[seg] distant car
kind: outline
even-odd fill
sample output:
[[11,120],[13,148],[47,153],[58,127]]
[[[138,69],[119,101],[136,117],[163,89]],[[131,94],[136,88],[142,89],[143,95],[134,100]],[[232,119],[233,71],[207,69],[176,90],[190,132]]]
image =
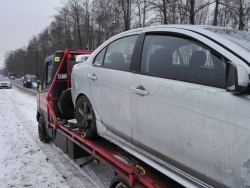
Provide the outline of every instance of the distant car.
[[10,78],[4,77],[0,77],[0,88],[12,88],[12,85],[9,79]]
[[250,32],[236,30],[220,27],[180,25],[163,25],[136,29],[122,33],[111,38],[94,51],[85,64],[80,63],[72,69],[71,89],[72,97],[75,108],[75,114],[77,122],[83,125],[79,128],[85,137],[92,139],[97,135],[105,138],[113,142],[158,170],[181,183],[186,187],[211,187],[249,187],[250,183],[250,87],[249,83],[250,67]]
[[13,73],[9,73],[9,79],[11,79],[15,80],[15,74]]
[[12,75],[8,78],[11,79],[15,80],[15,76],[13,75]]
[[37,77],[34,75],[26,74],[23,79],[23,86],[28,88],[29,87],[34,88],[32,87],[37,87]]

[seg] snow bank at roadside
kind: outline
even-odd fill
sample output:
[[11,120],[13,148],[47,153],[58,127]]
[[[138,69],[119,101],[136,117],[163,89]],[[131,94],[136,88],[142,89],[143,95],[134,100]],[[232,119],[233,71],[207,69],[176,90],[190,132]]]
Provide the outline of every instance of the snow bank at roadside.
[[[70,187],[65,180],[49,161],[44,153],[43,153],[22,124],[28,122],[31,129],[36,130],[35,114],[36,110],[33,105],[36,99],[34,95],[21,95],[15,96],[15,88],[7,90],[0,90],[0,165],[0,188],[13,187],[51,187],[55,188],[63,187],[65,188]],[[17,110],[18,107],[21,107],[21,110]]]

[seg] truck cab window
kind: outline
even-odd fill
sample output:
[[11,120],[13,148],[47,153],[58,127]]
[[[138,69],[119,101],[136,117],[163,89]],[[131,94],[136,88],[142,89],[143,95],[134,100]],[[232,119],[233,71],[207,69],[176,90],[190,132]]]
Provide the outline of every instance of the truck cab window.
[[50,86],[51,82],[51,78],[52,68],[52,62],[47,62],[47,69],[46,73],[47,71],[46,78],[46,87]]

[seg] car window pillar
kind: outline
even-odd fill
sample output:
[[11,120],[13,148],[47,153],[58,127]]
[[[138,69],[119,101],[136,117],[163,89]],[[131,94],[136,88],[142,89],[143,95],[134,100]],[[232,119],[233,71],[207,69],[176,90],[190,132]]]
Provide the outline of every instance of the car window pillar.
[[131,61],[130,70],[133,72],[138,72],[140,71],[141,61],[141,57],[143,46],[143,44],[145,36],[146,33],[143,33],[139,34],[135,45]]

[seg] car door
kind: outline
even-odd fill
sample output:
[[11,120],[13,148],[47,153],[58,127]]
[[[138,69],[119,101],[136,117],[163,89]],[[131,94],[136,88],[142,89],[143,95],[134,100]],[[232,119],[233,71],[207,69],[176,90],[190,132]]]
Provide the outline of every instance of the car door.
[[[226,166],[233,167],[229,171],[236,173],[234,166],[238,158],[238,152],[241,142],[237,142],[241,135],[246,135],[244,131],[247,124],[247,112],[243,109],[237,109],[237,113],[241,119],[237,118],[234,106],[240,106],[249,103],[249,96],[240,97],[236,96],[232,93],[226,92],[226,74],[227,60],[236,61],[241,61],[214,43],[196,34],[192,34],[192,38],[176,34],[172,34],[147,33],[144,42],[141,60],[140,70],[133,75],[131,89],[133,95],[130,102],[131,112],[132,135],[133,143],[138,147],[157,157],[165,162],[185,171],[192,175],[195,172],[200,172],[209,176],[222,182],[231,177],[230,173],[227,174],[223,173]],[[250,152],[245,152],[239,151],[245,159]],[[198,41],[199,39],[214,47],[213,49]]]
[[126,140],[131,142],[130,108],[129,103],[130,97],[130,93],[129,88],[131,77],[130,67],[131,57],[133,52],[137,37],[137,35],[131,35],[133,36],[124,37],[119,39],[112,42],[100,51],[98,55],[94,58],[92,66],[88,67],[88,81],[90,89],[93,105],[106,128],[120,137]]

